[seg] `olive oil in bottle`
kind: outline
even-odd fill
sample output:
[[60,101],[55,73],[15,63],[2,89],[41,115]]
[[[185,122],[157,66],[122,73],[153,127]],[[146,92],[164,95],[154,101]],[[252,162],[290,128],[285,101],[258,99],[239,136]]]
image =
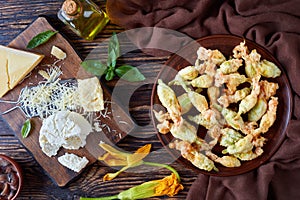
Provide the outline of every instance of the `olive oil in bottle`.
[[83,38],[87,40],[93,40],[94,38],[105,26],[108,23],[109,19],[106,13],[99,8],[96,4],[89,0],[65,0],[61,8],[58,13],[58,18],[67,25],[78,35]]

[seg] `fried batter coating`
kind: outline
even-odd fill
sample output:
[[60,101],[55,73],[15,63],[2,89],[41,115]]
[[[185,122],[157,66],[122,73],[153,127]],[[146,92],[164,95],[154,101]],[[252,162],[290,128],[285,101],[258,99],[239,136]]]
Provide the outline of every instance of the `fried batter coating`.
[[195,142],[195,141],[197,138],[197,131],[196,127],[192,125],[188,122],[185,120],[183,118],[179,124],[173,124],[171,127],[170,131],[171,133],[175,138],[183,140],[183,141],[187,141],[191,143]]
[[204,126],[206,129],[210,129],[214,126],[221,126],[222,120],[222,118],[219,112],[215,109],[209,109],[195,116],[188,116],[188,119],[196,123],[197,124]]
[[260,134],[261,133],[266,133],[269,129],[274,123],[276,119],[276,114],[278,102],[278,97],[271,97],[271,98],[268,103],[268,108],[267,112],[263,116],[261,119],[259,126],[259,128],[254,131],[254,135],[256,136]]
[[226,147],[227,147],[234,144],[235,143],[240,139],[243,137],[239,132],[233,129],[229,128],[224,128],[222,129],[221,130],[221,136],[222,134],[220,141],[220,145]]
[[213,78],[212,76],[205,74],[203,75],[202,75],[192,80],[190,83],[193,87],[206,88],[208,88],[212,86],[213,84],[214,79]]
[[245,64],[245,72],[248,78],[253,78],[259,75],[260,73],[258,66],[258,63],[259,65],[261,55],[257,53],[256,49],[252,50],[250,54],[245,56],[244,58]]
[[186,67],[180,70],[178,73],[184,80],[194,80],[198,75],[199,74],[197,69],[193,66],[190,66]]
[[246,44],[245,40],[238,45],[234,47],[233,52],[233,57],[237,59],[244,58],[247,56],[249,51],[247,46],[244,44]]
[[245,75],[242,75],[236,72],[236,73],[229,74],[227,75],[223,74],[220,70],[217,70],[215,77],[215,85],[216,87],[220,87],[224,85],[222,84],[226,84],[228,91],[229,94],[233,94],[236,90],[236,89],[240,84],[244,83],[249,80],[248,79]]
[[181,108],[179,104],[175,93],[169,86],[162,82],[162,80],[158,80],[157,92],[159,99],[162,104],[167,110],[170,115],[171,119],[175,122],[173,123],[179,123],[181,119]]
[[200,149],[197,145],[195,146],[192,145],[192,144],[185,141],[177,141],[177,140],[170,144],[170,148],[174,148],[180,151],[182,156],[186,159],[190,161],[193,165],[200,169],[202,169],[207,171],[216,170],[217,172],[217,168],[215,166],[213,161],[208,158],[208,157],[201,153],[200,154]]
[[237,113],[231,110],[224,107],[223,106],[222,112],[221,112],[229,126],[230,126],[236,130],[242,130],[244,125],[244,122],[241,116]]
[[241,165],[241,163],[236,157],[232,156],[226,156],[218,157],[215,153],[214,155],[211,151],[207,151],[206,154],[209,158],[215,162],[219,163],[224,166],[227,167],[240,167]]
[[189,92],[188,90],[188,95],[190,99],[190,100],[193,105],[199,112],[203,112],[207,110],[208,108],[208,103],[205,97],[205,96],[202,95],[196,92],[190,90]]
[[278,68],[277,64],[276,66],[273,62],[268,61],[264,59],[264,60],[261,61],[258,66],[260,74],[265,77],[270,78],[275,78],[279,76],[280,76],[281,72],[282,71]]
[[232,103],[236,103],[243,99],[250,93],[251,89],[246,87],[247,88],[240,89],[242,90],[237,90],[234,94],[230,95],[226,95],[226,94],[223,95],[217,100],[222,106],[227,107]]
[[258,96],[260,93],[260,87],[259,82],[260,76],[258,76],[252,79],[252,88],[253,86],[251,93],[243,99],[239,105],[239,108],[238,115],[244,114],[245,113],[252,109],[256,104],[257,102]]
[[263,115],[264,115],[267,110],[267,101],[263,98],[259,98],[256,104],[248,113],[248,120],[252,122],[256,122],[260,120]]
[[277,83],[269,82],[265,80],[261,80],[263,81],[260,81],[261,91],[261,95],[267,100],[269,100],[269,98],[275,95],[277,90],[279,87],[279,85]]
[[208,60],[217,65],[219,65],[225,61],[226,61],[226,59],[224,55],[218,50],[205,49],[204,47],[200,47],[197,51],[198,59],[203,61],[207,61]]
[[231,60],[224,61],[220,66],[220,71],[224,74],[228,74],[233,73],[238,71],[236,70],[238,70],[241,65],[242,67],[243,61],[242,59],[229,59]]
[[160,133],[165,134],[169,132],[170,132],[171,125],[172,125],[169,120],[171,120],[170,116],[168,112],[164,113],[163,111],[156,112],[158,111],[153,110],[155,117],[160,123],[157,126],[158,129]]
[[193,104],[192,104],[190,99],[187,93],[183,93],[182,95],[178,96],[178,98],[177,98],[179,103],[181,107],[181,113],[184,114],[190,111],[190,110],[193,106]]
[[264,150],[260,147],[259,147],[255,149],[254,152],[252,150],[248,152],[244,153],[239,153],[233,155],[238,158],[242,161],[249,161],[254,159],[261,155],[262,155],[263,151]]
[[211,88],[210,86],[207,90],[207,93],[209,100],[211,106],[218,103],[217,102],[217,101],[220,96],[220,88],[213,86]]
[[240,139],[232,145],[228,146],[226,149],[221,152],[225,154],[227,153],[231,154],[246,153],[252,150],[253,146],[254,146],[252,142],[253,136],[250,134]]

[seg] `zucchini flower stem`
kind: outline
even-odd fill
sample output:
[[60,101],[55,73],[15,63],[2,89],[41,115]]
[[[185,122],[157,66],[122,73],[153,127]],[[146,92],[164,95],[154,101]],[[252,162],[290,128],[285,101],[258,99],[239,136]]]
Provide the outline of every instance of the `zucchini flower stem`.
[[168,165],[164,164],[151,162],[143,161],[142,165],[143,164],[151,166],[163,167],[169,170],[175,174],[177,179],[178,179],[178,182],[181,182],[180,177],[177,171],[172,167]]

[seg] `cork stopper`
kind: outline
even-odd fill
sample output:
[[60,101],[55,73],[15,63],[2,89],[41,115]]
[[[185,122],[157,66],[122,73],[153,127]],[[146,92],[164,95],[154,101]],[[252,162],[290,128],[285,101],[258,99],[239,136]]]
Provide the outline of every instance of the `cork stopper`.
[[78,4],[74,1],[76,0],[65,0],[62,6],[62,8],[68,16],[69,15],[76,15],[78,12]]

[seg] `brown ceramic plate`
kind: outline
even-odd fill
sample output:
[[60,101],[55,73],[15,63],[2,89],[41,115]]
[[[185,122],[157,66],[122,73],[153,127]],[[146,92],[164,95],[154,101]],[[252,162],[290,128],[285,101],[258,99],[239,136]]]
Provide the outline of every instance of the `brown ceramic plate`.
[[[277,118],[274,124],[264,136],[268,139],[263,148],[264,152],[261,156],[251,161],[242,162],[241,167],[229,168],[216,164],[216,166],[219,170],[219,172],[212,171],[208,172],[197,168],[188,161],[182,157],[180,155],[179,151],[168,148],[168,144],[175,138],[169,133],[165,134],[165,135],[158,133],[158,136],[162,144],[165,146],[172,156],[185,166],[194,170],[199,173],[218,176],[230,176],[244,173],[254,169],[266,162],[277,150],[285,138],[285,132],[291,116],[291,111],[292,105],[290,85],[285,72],[278,61],[265,49],[261,46],[251,41],[246,40],[246,44],[250,50],[255,49],[261,54],[262,58],[273,62],[280,67],[282,73],[279,77],[270,80],[279,84],[279,86],[276,95],[278,97],[279,103],[277,111]],[[199,46],[198,45],[191,45],[184,48],[177,53],[170,57],[156,79],[161,79],[165,82],[168,82],[173,79],[179,70],[189,65],[193,65],[196,59],[196,52]],[[228,58],[232,53],[232,49],[245,39],[243,38],[230,35],[213,35],[196,40],[201,45],[206,48],[219,50]],[[156,88],[156,83],[153,88],[151,102],[151,109],[159,110],[163,109],[157,95]],[[198,136],[202,137],[206,134],[202,134],[205,129],[198,128]],[[155,127],[158,124],[152,112],[152,119]],[[177,94],[177,92],[182,92],[180,88],[173,88]]]

